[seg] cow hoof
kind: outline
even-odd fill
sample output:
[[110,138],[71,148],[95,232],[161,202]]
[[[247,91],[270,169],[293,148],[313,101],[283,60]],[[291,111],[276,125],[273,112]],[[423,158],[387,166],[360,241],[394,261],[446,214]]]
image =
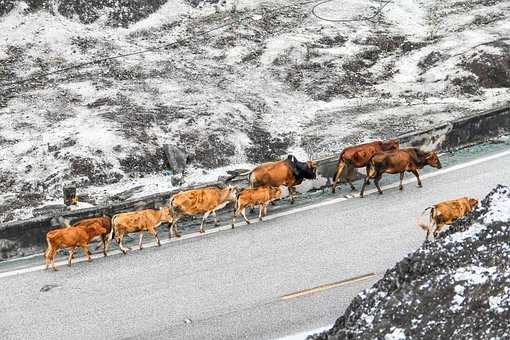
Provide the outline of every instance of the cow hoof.
[[139,247],[139,250],[143,250],[143,247]]
[[403,187],[399,187],[399,190],[402,191],[403,189]]
[[246,221],[246,224],[251,224],[251,222],[250,221]]
[[232,223],[231,228],[234,229],[234,224],[233,225]]
[[205,232],[205,230],[199,230],[199,233],[204,234]]
[[180,238],[182,236],[180,234],[176,234],[175,236],[176,238]]
[[262,222],[264,220],[261,218],[259,218],[259,221]]
[[53,268],[54,273],[55,272],[60,271],[56,268]]

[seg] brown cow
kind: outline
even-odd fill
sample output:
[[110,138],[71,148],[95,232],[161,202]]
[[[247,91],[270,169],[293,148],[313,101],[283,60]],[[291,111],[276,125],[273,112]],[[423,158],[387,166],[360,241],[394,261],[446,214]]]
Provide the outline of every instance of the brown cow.
[[203,216],[199,231],[201,233],[205,233],[204,225],[208,216],[212,213],[215,219],[215,225],[219,224],[216,214],[216,210],[220,209],[227,205],[228,203],[236,201],[237,189],[231,185],[224,188],[214,187],[201,188],[180,192],[172,196],[168,202],[168,205],[172,213],[173,218],[173,222],[168,233],[170,238],[174,235],[176,237],[180,237],[177,227],[177,221],[184,216],[192,216],[200,214],[203,214]]
[[[72,227],[85,226],[94,225],[92,224],[97,224],[105,228],[105,233],[98,236],[96,239],[99,238],[103,248],[103,252],[104,256],[107,256],[106,249],[106,244],[107,234],[109,234],[111,230],[111,219],[107,216],[104,215],[100,217],[89,218],[81,220],[77,222],[73,223]],[[97,244],[96,249],[99,247]],[[90,240],[93,241],[97,241],[95,240]]]
[[367,174],[359,197],[363,197],[365,188],[368,183],[370,178],[374,179],[374,182],[380,194],[383,193],[379,185],[379,182],[383,173],[389,173],[391,174],[400,173],[400,183],[399,190],[403,190],[402,182],[406,171],[411,172],[416,176],[418,182],[418,186],[423,187],[417,170],[422,168],[427,165],[440,169],[442,166],[435,152],[424,152],[416,148],[408,148],[389,152],[381,152],[374,155],[370,160],[366,168]]
[[234,228],[235,218],[241,214],[248,225],[250,223],[245,214],[245,208],[248,206],[254,207],[259,204],[259,221],[262,221],[262,215],[267,216],[267,207],[269,203],[281,196],[281,189],[278,187],[259,187],[257,188],[248,188],[241,191],[237,197],[236,204],[236,209],[232,221],[232,228]]
[[122,243],[124,237],[127,233],[140,232],[139,245],[139,250],[143,249],[142,243],[144,231],[146,231],[155,237],[157,241],[157,246],[161,245],[160,240],[157,234],[156,228],[160,226],[162,223],[166,222],[170,223],[172,219],[168,208],[163,207],[158,210],[149,209],[117,214],[112,217],[112,227],[108,237],[107,248],[111,242],[113,236],[115,233],[115,238],[123,254],[127,254],[128,248],[125,248]]
[[359,168],[366,167],[370,158],[378,152],[398,150],[399,148],[399,140],[391,139],[386,141],[376,141],[368,143],[346,147],[341,153],[336,168],[335,175],[333,179],[332,192],[335,193],[337,184],[344,169],[347,171],[346,179],[350,186],[352,191],[357,190],[352,183],[352,176],[353,178],[355,168]]
[[105,234],[106,230],[104,227],[97,223],[93,223],[88,225],[62,228],[49,231],[46,236],[48,247],[45,253],[46,270],[51,266],[54,271],[57,271],[54,262],[55,255],[59,248],[70,248],[69,252],[68,265],[71,266],[71,262],[74,256],[75,248],[79,246],[90,263],[92,260],[88,248],[88,244],[90,241],[98,236]]
[[304,179],[315,179],[317,175],[316,161],[299,162],[294,156],[290,155],[284,160],[273,162],[264,163],[258,166],[251,171],[249,177],[249,181],[252,188],[263,186],[268,186],[277,187],[284,185],[288,187],[290,201],[294,204],[294,186],[301,184]]
[[478,203],[477,199],[465,197],[441,202],[425,209],[422,214],[429,210],[430,210],[430,224],[427,225],[420,222],[420,217],[417,218],[417,225],[427,232],[426,239],[427,241],[434,225],[436,226],[433,232],[434,239],[436,237],[444,225],[453,223],[456,220],[462,217],[472,210]]

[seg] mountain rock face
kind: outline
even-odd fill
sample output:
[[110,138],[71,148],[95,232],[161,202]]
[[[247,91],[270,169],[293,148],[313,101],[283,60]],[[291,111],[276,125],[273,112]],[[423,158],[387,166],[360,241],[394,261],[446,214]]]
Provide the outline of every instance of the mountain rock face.
[[475,210],[463,219],[457,221],[434,242],[427,242],[414,253],[409,255],[386,272],[383,278],[372,287],[359,294],[351,303],[344,314],[336,322],[333,328],[322,334],[308,337],[308,339],[461,339],[505,339],[510,337],[510,327],[508,323],[510,315],[510,187],[500,185],[487,195]]
[[300,159],[320,157],[338,152],[346,145],[377,138],[386,138],[502,105],[510,99],[509,30],[510,9],[507,1],[437,0],[396,0],[388,4],[366,0],[332,1],[316,7],[299,1],[223,0],[149,0],[90,0],[0,0],[0,183],[0,222],[30,217],[34,208],[60,202],[63,185],[72,182],[91,205],[132,187],[145,186],[139,195],[174,189],[163,146],[169,145],[185,152],[188,162],[183,179],[187,184],[213,180],[232,169],[249,168],[260,162],[277,159],[291,152]]

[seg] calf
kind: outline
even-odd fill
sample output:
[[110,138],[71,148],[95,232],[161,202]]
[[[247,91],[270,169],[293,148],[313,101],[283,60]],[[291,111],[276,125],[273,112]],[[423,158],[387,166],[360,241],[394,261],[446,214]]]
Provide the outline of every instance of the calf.
[[428,210],[430,210],[430,224],[427,225],[420,222],[420,217],[417,218],[417,225],[428,233],[426,235],[426,240],[428,240],[429,236],[435,224],[435,230],[432,232],[435,239],[445,224],[451,224],[456,220],[464,216],[474,208],[478,204],[478,200],[473,198],[463,197],[457,199],[441,202],[425,209],[422,214],[422,215]]
[[245,214],[245,209],[248,205],[253,207],[259,204],[259,220],[262,221],[262,215],[267,216],[267,207],[269,203],[281,196],[281,191],[279,187],[260,187],[256,188],[251,188],[245,189],[239,193],[237,197],[236,204],[236,209],[232,221],[232,228],[234,228],[235,218],[241,214],[248,225],[250,223]]
[[[104,216],[85,219],[76,222],[71,226],[74,227],[83,226],[83,227],[92,225],[97,224],[105,228],[105,232],[97,237],[92,241],[98,240],[102,243],[103,251],[104,256],[107,256],[106,249],[106,244],[107,234],[109,234],[111,230],[111,221],[110,217],[103,215]],[[97,244],[95,250],[100,246]]]
[[386,141],[376,141],[368,143],[346,147],[341,153],[337,164],[335,174],[333,178],[332,192],[335,193],[336,187],[343,171],[346,170],[347,174],[346,179],[350,186],[352,191],[356,189],[352,183],[352,177],[356,168],[366,167],[371,157],[379,152],[386,151],[393,151],[399,149],[399,140],[391,139]]
[[172,196],[168,202],[168,205],[171,211],[173,219],[173,222],[169,231],[169,237],[180,237],[177,227],[177,221],[184,216],[192,216],[200,214],[203,214],[203,216],[199,231],[201,233],[205,233],[204,225],[208,216],[212,213],[215,219],[215,225],[218,225],[216,210],[220,209],[227,205],[228,203],[236,201],[237,191],[235,187],[229,186],[225,188],[211,187],[196,189],[180,192]]
[[89,262],[92,261],[88,247],[88,243],[95,238],[106,233],[106,229],[97,223],[93,223],[93,224],[81,226],[69,227],[52,230],[47,233],[46,237],[48,248],[45,253],[46,270],[51,266],[54,271],[57,271],[54,262],[55,255],[59,248],[70,248],[69,252],[68,265],[71,266],[71,263],[74,256],[75,248],[79,245]]
[[139,245],[139,249],[142,250],[143,246],[142,244],[144,231],[146,231],[155,237],[157,241],[157,246],[161,245],[159,237],[157,234],[156,228],[163,223],[166,222],[170,223],[172,219],[168,208],[163,207],[158,210],[149,209],[131,212],[117,214],[112,217],[112,227],[108,239],[106,247],[108,247],[111,242],[113,235],[115,235],[116,240],[123,254],[127,254],[128,248],[124,247],[122,243],[124,237],[127,233],[140,232]]
[[400,183],[399,190],[403,190],[402,182],[406,171],[411,172],[416,176],[418,182],[418,186],[423,187],[417,170],[422,168],[427,165],[440,169],[442,166],[435,152],[424,152],[416,148],[408,148],[389,152],[383,152],[375,154],[370,160],[366,168],[367,174],[361,190],[360,197],[363,197],[364,191],[366,186],[369,182],[369,179],[373,178],[379,193],[383,193],[379,185],[379,182],[383,173],[389,173],[391,174],[400,173]]

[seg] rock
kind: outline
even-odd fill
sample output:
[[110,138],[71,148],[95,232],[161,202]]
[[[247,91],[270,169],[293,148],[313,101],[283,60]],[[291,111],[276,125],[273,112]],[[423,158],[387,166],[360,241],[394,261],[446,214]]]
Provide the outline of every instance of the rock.
[[13,256],[17,254],[17,246],[18,246],[16,242],[6,239],[0,239],[0,256],[5,259]]
[[510,301],[507,296],[510,289],[510,277],[507,270],[510,266],[510,188],[499,185],[482,201],[479,206],[465,217],[456,221],[447,231],[442,233],[434,242],[426,242],[415,252],[407,256],[386,272],[383,278],[368,289],[356,296],[341,317],[336,322],[333,328],[312,339],[399,339],[403,338],[432,339],[451,337],[476,339],[487,338],[508,338],[510,331],[507,320],[510,315]]
[[182,174],[185,170],[187,161],[187,157],[186,153],[182,150],[174,146],[168,144],[164,144],[163,148],[168,162],[172,171],[176,174]]

